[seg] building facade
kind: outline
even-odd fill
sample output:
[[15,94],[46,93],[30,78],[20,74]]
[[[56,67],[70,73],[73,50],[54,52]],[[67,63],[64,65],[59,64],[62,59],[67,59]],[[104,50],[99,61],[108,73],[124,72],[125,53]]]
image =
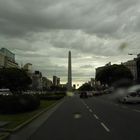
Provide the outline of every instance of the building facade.
[[136,59],[135,59],[137,67],[137,82],[140,83],[140,54],[138,54]]
[[45,77],[42,77],[42,86],[44,90],[46,90],[50,89],[53,84],[52,81]]
[[1,50],[0,48],[0,68],[19,68],[18,63],[15,62],[15,54],[14,54],[7,49],[6,48],[2,48]]
[[35,90],[42,90],[42,73],[40,71],[36,71],[33,73],[32,80],[32,89]]
[[55,86],[59,86],[60,84],[60,78],[56,76],[53,76],[53,85]]
[[137,75],[138,77],[137,72],[137,62],[134,60],[136,59],[128,61],[124,63],[121,63],[128,68],[131,72],[134,78],[134,80],[137,80]]

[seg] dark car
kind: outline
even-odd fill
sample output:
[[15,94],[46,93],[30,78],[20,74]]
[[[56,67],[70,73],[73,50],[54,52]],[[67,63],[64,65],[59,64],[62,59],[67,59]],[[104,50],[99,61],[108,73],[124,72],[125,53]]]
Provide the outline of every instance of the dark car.
[[88,96],[86,92],[81,92],[80,94],[80,98],[88,98]]

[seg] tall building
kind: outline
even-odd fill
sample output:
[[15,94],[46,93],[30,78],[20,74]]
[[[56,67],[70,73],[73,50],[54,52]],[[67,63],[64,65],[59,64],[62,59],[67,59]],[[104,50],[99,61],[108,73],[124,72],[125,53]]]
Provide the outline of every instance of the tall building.
[[47,90],[51,88],[52,84],[53,84],[51,80],[50,80],[46,77],[42,77],[42,86],[44,90]]
[[60,78],[57,78],[57,84],[59,87],[60,83]]
[[138,54],[136,59],[135,59],[137,67],[137,82],[140,83],[140,54]]
[[7,57],[7,59],[13,62],[15,62],[15,54],[10,51],[9,50],[5,48],[1,48],[0,51],[3,55]]
[[121,63],[124,65],[130,70],[134,78],[134,80],[140,83],[140,54],[138,54],[137,57],[132,60],[130,60],[124,63]]
[[0,51],[0,68],[4,68],[2,67],[7,68],[12,68],[10,67],[15,68],[19,68],[18,63],[15,62],[15,54],[12,53],[12,52],[5,48],[1,48]]
[[72,73],[71,60],[71,51],[69,51],[68,56],[68,90],[71,91],[72,89]]
[[42,73],[39,71],[35,71],[32,77],[32,88],[35,90],[42,90]]
[[57,76],[53,76],[53,85],[56,86],[57,86]]
[[31,79],[32,79],[33,73],[32,68],[32,64],[30,63],[26,63],[23,67],[23,68]]
[[136,59],[128,61],[124,63],[121,63],[128,68],[131,72],[134,78],[134,80],[137,80],[137,64],[135,60]]
[[53,76],[53,85],[55,86],[59,86],[60,84],[60,78],[56,77],[58,76]]

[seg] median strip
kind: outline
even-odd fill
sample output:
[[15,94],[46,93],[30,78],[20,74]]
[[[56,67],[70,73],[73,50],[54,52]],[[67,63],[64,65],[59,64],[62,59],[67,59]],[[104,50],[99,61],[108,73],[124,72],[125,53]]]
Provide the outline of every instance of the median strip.
[[[41,115],[45,112],[52,108],[53,107],[59,102],[63,100],[64,99],[60,99],[62,100],[54,101],[48,103],[46,102],[47,101],[43,102],[42,107],[41,109],[36,110],[32,112],[23,113],[23,115],[21,114],[22,115],[18,114],[13,116],[14,115],[9,115],[6,117],[5,118],[9,118],[7,119],[11,118],[11,124],[5,128],[1,128],[1,131],[4,132],[14,132],[20,129],[31,122],[32,121]],[[0,116],[1,119],[5,119],[4,118],[5,115],[3,115],[3,117]]]

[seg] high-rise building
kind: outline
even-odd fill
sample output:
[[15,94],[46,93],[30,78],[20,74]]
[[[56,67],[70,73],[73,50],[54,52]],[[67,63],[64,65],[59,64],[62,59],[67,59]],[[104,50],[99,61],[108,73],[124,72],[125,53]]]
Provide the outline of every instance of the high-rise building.
[[15,54],[14,54],[7,49],[6,48],[2,48],[1,50],[0,48],[0,68],[12,68],[10,67],[15,68],[19,68],[18,64],[15,62]]
[[60,78],[57,78],[57,84],[59,87],[60,83]]
[[53,76],[53,85],[56,86],[57,86],[57,76]]
[[69,51],[68,56],[68,88],[67,86],[69,92],[70,91],[72,90],[72,72],[71,59],[71,51]]
[[35,90],[42,90],[42,73],[39,71],[35,71],[32,77],[32,88]]
[[53,76],[53,85],[55,86],[59,86],[60,84],[60,78],[56,77],[58,76]]
[[140,54],[138,54],[136,59],[135,59],[137,67],[137,82],[140,83]]
[[3,55],[7,57],[7,59],[13,62],[15,62],[15,54],[10,51],[9,50],[5,48],[1,48],[0,51]]
[[121,63],[128,68],[131,72],[134,78],[134,80],[137,80],[137,64],[135,60],[132,60],[128,61],[124,63]]

